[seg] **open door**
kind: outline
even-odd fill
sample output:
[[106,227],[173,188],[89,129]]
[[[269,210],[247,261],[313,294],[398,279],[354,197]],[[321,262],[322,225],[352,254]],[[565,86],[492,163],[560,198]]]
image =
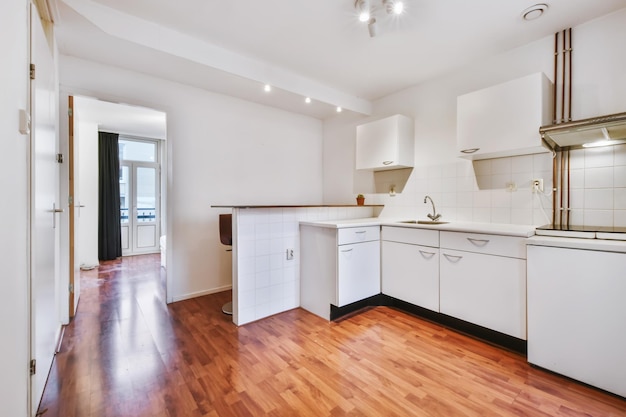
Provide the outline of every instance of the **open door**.
[[40,19],[35,6],[30,4],[30,45],[32,71],[30,110],[32,117],[32,127],[30,139],[31,170],[30,177],[30,200],[31,263],[30,270],[31,344],[31,370],[30,405],[33,416],[36,413],[55,353],[61,328],[56,296],[59,244],[59,232],[60,214],[63,210],[59,200],[59,166],[57,162],[58,137],[57,132],[58,118],[54,60]]

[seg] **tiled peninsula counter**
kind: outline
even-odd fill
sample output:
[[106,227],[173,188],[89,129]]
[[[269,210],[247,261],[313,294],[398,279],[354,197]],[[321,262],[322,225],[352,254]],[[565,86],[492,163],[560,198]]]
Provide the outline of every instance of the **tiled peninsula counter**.
[[[232,275],[233,310],[233,322],[237,325],[241,325],[292,309],[300,306],[300,235],[299,224],[302,220],[311,222],[342,219],[369,218],[377,216],[382,206],[330,205],[213,205],[212,208],[225,208],[232,209],[233,246]],[[293,250],[293,259],[288,259],[288,250]]]

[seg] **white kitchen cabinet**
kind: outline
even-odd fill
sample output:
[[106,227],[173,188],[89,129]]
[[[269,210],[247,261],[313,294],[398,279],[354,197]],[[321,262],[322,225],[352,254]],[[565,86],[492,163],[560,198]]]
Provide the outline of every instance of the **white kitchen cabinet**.
[[540,126],[552,124],[552,82],[542,73],[536,73],[524,77],[473,92],[457,97],[457,149],[460,157],[471,159],[485,159],[548,152],[544,146],[539,131]]
[[383,227],[382,234],[382,293],[403,301],[438,312],[439,312],[439,232],[434,230],[428,230],[397,227]]
[[451,232],[441,232],[440,237],[441,244],[440,255],[440,312],[520,339],[526,340],[526,270],[525,251],[521,255],[518,248],[525,247],[523,238],[504,236]]
[[336,299],[333,304],[340,307],[356,302],[380,293],[380,241],[370,241],[364,242],[337,246],[337,272]]
[[617,253],[556,247],[528,246],[528,362],[622,396],[626,398],[626,305],[624,298],[626,291],[626,253]]
[[374,171],[405,168],[414,166],[414,124],[411,118],[401,115],[396,115],[356,126],[356,170],[370,170]]
[[300,301],[303,308],[329,321],[331,304],[338,307],[342,307],[380,293],[380,226],[328,228],[328,227],[300,224],[300,235],[301,268],[300,273]]

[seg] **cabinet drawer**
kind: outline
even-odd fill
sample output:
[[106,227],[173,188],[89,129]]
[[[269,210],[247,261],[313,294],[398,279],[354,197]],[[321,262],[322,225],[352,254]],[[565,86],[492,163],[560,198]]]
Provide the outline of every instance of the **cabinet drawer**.
[[382,240],[403,243],[434,247],[439,247],[439,231],[435,230],[401,227],[392,227],[384,226],[382,229]]
[[380,239],[380,226],[367,226],[365,227],[344,228],[338,229],[337,244],[342,245],[362,242],[378,240]]
[[519,237],[471,233],[449,232],[442,231],[440,234],[440,247],[443,248],[479,253],[517,258],[522,259],[526,259],[526,251],[525,238]]

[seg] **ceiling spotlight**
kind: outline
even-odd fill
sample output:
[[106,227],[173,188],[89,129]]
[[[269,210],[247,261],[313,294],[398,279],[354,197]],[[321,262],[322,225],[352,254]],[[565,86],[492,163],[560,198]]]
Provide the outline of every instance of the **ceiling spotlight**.
[[305,103],[309,104],[311,103],[311,99],[310,97],[306,97],[305,99]]
[[370,19],[370,13],[369,0],[356,0],[355,3],[355,8],[357,9],[359,16],[359,20],[362,22],[368,22]]
[[341,113],[342,111],[342,107],[338,106],[337,105],[336,111],[337,113]]
[[403,1],[399,0],[383,0],[383,5],[385,9],[388,14],[400,14],[404,11],[404,6]]
[[368,25],[368,30],[370,37],[375,37],[377,34],[377,30],[376,19],[372,17],[373,18],[370,18]]
[[264,87],[264,91],[266,92],[270,92],[272,88],[271,85],[267,84]]
[[537,19],[543,15],[548,8],[547,4],[542,3],[540,4],[536,4],[524,10],[521,14],[523,20],[529,21]]

